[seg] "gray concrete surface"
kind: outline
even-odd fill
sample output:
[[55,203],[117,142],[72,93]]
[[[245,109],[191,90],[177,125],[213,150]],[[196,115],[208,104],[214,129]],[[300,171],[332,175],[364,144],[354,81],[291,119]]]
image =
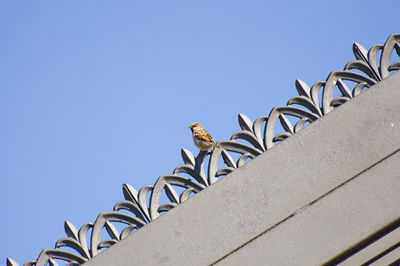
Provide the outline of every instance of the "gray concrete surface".
[[[216,265],[321,265],[334,257],[339,253],[355,244],[386,225],[390,221],[397,219],[400,214],[399,204],[400,186],[400,152],[397,153],[357,176],[349,182],[333,191],[311,205],[306,207],[289,219],[265,233],[222,260]],[[379,246],[374,245],[369,254],[361,254],[355,258],[350,259],[343,265],[359,265],[383,251],[388,245]],[[400,238],[393,240],[398,242]]]
[[[391,208],[382,208],[395,195],[400,195],[399,178],[396,172],[381,172],[387,175],[381,181],[377,175],[367,174],[382,168],[385,163],[398,170],[399,161],[393,162],[391,158],[377,164],[400,148],[400,73],[396,73],[276,146],[182,204],[178,206],[89,261],[84,265],[208,265],[218,261],[222,264],[226,261],[235,264],[247,256],[245,251],[254,258],[250,261],[242,260],[248,264],[258,264],[258,256],[262,256],[266,248],[257,243],[265,238],[269,249],[276,249],[272,260],[290,264],[299,256],[313,256],[308,262],[321,262],[348,246],[356,239],[362,237],[376,226],[380,226],[383,221],[370,221],[361,219],[365,215],[375,216],[388,215],[387,219],[392,219],[395,212],[400,215],[400,204],[391,204]],[[335,240],[336,233],[343,229],[347,238],[337,237],[334,249],[321,254],[306,246],[298,246],[299,251],[290,256],[280,251],[284,247],[282,243],[291,243],[290,247],[297,250],[295,243],[290,238],[295,231],[300,233],[296,236],[300,243],[306,243],[307,239],[312,240],[315,235],[320,235],[310,245],[316,246],[325,238]],[[350,231],[361,222],[365,223],[366,232]],[[323,221],[328,221],[332,218],[333,228],[323,227]],[[306,221],[314,222],[316,226],[308,227]],[[359,203],[360,212],[351,214],[357,207]],[[331,217],[334,213],[344,214],[339,217]],[[312,202],[319,203],[305,209]],[[336,206],[334,200],[341,204]],[[267,256],[263,262],[268,263]],[[354,192],[357,197],[351,198]]]
[[[343,266],[361,265],[366,262],[366,258],[374,258],[377,254],[381,254],[385,253],[389,249],[399,243],[400,239],[400,226],[398,228],[385,235],[378,240],[374,242],[358,252],[341,263],[340,265]],[[387,254],[376,261],[377,265],[388,265],[396,259],[400,259],[400,247]]]

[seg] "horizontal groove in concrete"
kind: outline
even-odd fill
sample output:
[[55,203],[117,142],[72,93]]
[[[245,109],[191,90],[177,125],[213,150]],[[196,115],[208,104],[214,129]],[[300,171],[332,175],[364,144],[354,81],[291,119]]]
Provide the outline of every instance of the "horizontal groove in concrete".
[[[384,227],[390,221],[398,219],[400,215],[400,204],[398,204],[398,196],[400,192],[400,152],[397,152],[356,177],[350,181],[288,219],[271,230],[219,261],[216,265],[232,265],[236,264],[257,265],[321,265],[358,242]],[[347,260],[342,265],[360,265],[377,255],[382,251],[400,241],[399,233],[395,231],[352,256]]]

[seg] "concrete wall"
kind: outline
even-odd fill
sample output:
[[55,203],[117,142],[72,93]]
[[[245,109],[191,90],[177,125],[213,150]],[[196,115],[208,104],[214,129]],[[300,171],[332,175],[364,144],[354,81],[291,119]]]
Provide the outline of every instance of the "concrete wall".
[[[382,81],[359,96],[330,113],[211,186],[89,261],[84,265],[207,265],[211,264],[226,265],[305,265],[338,262],[359,264],[368,260],[390,247],[391,243],[399,241],[400,207],[400,119],[400,71]],[[400,257],[393,250],[380,258],[392,262]],[[369,251],[363,246],[372,241],[376,248]],[[382,238],[378,237],[389,231],[393,232]]]

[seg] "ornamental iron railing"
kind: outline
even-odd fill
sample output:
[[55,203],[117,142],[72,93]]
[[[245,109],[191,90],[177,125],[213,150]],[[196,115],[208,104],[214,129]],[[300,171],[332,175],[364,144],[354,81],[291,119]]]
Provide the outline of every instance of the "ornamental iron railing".
[[[290,99],[286,106],[274,107],[268,116],[261,116],[253,122],[243,114],[239,114],[238,119],[241,130],[233,134],[230,140],[217,142],[221,146],[213,151],[200,151],[196,157],[188,150],[182,148],[181,153],[184,164],[175,168],[172,174],[160,176],[153,186],[144,186],[138,191],[128,184],[123,184],[123,194],[125,199],[115,204],[113,211],[101,212],[94,223],[86,223],[79,230],[67,220],[64,224],[67,237],[59,239],[55,244],[55,248],[42,250],[38,258],[24,264],[25,266],[36,265],[58,265],[57,260],[64,260],[70,265],[79,265],[97,255],[106,249],[158,217],[214,183],[219,179],[233,171],[297,132],[308,125],[400,69],[400,61],[393,60],[400,55],[400,34],[394,34],[389,37],[384,45],[378,44],[367,50],[357,43],[353,44],[353,52],[356,59],[346,64],[343,70],[331,72],[325,81],[318,82],[310,87],[304,82],[296,79],[295,85],[299,95]],[[13,259],[7,258],[7,265],[19,265]]]

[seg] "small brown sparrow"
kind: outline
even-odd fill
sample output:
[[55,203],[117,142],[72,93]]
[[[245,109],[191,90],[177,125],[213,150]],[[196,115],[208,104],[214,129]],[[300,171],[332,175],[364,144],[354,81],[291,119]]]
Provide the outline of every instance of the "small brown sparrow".
[[200,123],[195,122],[189,126],[192,132],[193,141],[196,146],[201,150],[207,150],[211,148],[212,148],[212,151],[214,148],[218,148],[221,146],[214,142],[213,138],[210,133],[199,124]]

